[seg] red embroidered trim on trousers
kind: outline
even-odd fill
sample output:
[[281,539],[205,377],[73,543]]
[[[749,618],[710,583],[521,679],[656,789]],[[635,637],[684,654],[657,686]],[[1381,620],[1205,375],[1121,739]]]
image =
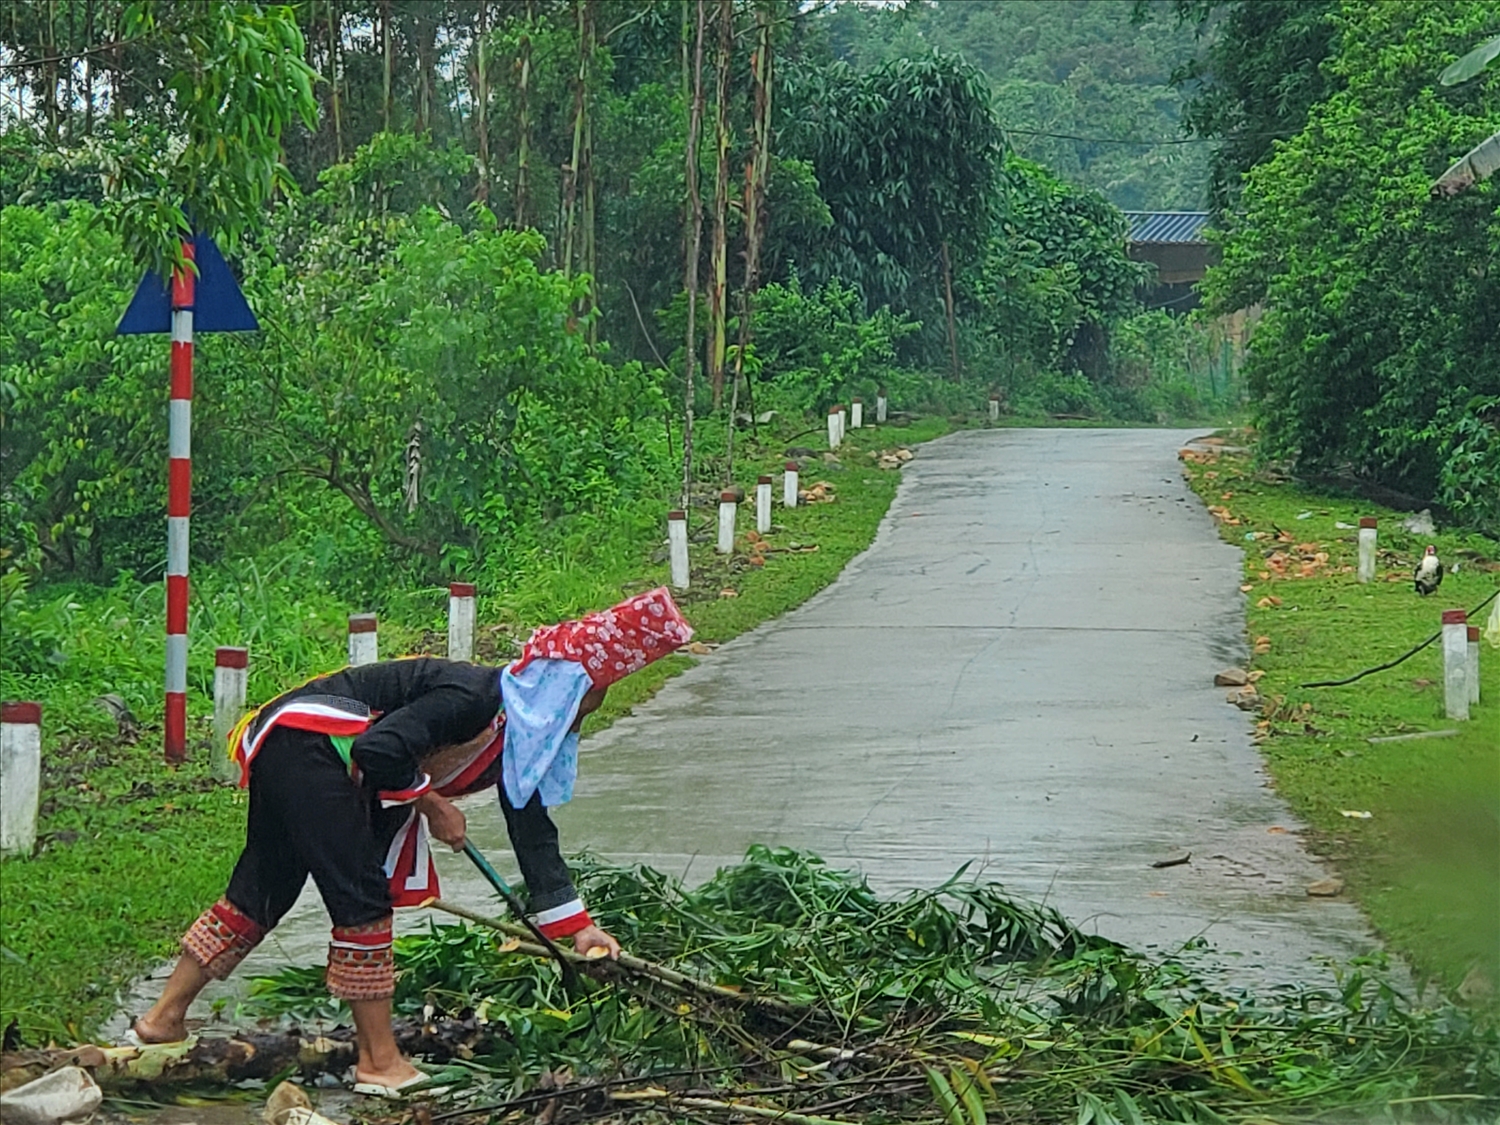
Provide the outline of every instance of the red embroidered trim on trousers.
[[211,979],[225,979],[264,938],[265,930],[222,897],[195,921],[181,940],[182,949],[203,968]]
[[392,916],[388,915],[376,921],[357,926],[333,928],[326,975],[327,990],[335,998],[348,1001],[389,999],[394,995],[395,978],[392,948]]

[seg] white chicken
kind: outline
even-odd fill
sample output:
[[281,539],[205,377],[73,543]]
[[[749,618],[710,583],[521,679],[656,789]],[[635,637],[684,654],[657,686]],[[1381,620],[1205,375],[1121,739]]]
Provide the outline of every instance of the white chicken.
[[1443,574],[1443,567],[1432,545],[1428,545],[1424,555],[1415,568],[1414,573],[1414,586],[1417,593],[1422,596],[1426,596],[1436,591],[1442,582]]

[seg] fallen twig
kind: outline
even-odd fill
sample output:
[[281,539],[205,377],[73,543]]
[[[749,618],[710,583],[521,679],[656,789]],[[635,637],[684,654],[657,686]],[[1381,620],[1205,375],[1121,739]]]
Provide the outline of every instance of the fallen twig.
[[[576,965],[595,969],[613,966],[681,988],[693,990],[717,999],[764,1008],[788,1014],[796,1014],[806,1009],[807,1005],[783,998],[743,992],[702,980],[660,964],[623,952],[617,961],[593,960],[563,949],[563,956]],[[516,951],[553,960],[551,953],[535,943],[524,940],[529,934],[525,927],[481,915],[440,899],[431,899],[425,905],[521,939]]]
[[783,1121],[793,1125],[854,1125],[854,1123],[802,1114],[781,1108],[760,1106],[739,1100],[723,1101],[708,1098],[687,1096],[679,1097],[659,1088],[650,1088],[637,1091],[616,1091],[609,1095],[611,1100],[620,1102],[665,1101],[673,1105],[696,1109],[727,1112]]

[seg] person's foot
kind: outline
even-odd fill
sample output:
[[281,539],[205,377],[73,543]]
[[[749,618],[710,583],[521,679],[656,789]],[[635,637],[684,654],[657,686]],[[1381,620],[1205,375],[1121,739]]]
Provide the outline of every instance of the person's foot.
[[399,1091],[402,1087],[424,1081],[427,1076],[402,1056],[398,1064],[382,1069],[365,1069],[356,1067],[355,1072],[356,1091],[361,1086]]
[[133,1036],[143,1045],[151,1045],[184,1041],[188,1035],[184,1019],[180,1018],[175,1020],[163,1018],[153,1019],[149,1014],[136,1018],[130,1029]]

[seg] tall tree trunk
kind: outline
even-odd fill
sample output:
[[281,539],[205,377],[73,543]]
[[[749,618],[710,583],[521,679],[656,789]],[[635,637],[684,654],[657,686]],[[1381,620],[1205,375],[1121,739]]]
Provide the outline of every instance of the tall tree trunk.
[[692,473],[692,430],[694,411],[694,379],[696,359],[696,313],[703,214],[698,181],[698,143],[701,130],[704,101],[702,66],[706,21],[706,0],[692,0],[696,7],[693,59],[691,71],[692,97],[685,157],[686,195],[684,282],[687,295],[687,321],[685,339],[685,402],[683,476],[683,510],[690,510]]
[[436,43],[437,21],[425,2],[417,6],[415,19],[418,72],[417,111],[416,133],[421,134],[433,129],[436,109],[437,71],[437,56]]
[[731,427],[728,438],[728,477],[733,478],[733,418],[737,410],[740,385],[744,378],[753,432],[755,427],[753,395],[744,368],[745,355],[752,339],[753,301],[758,287],[760,250],[765,220],[765,195],[769,164],[772,79],[772,12],[767,0],[758,0],[755,10],[757,41],[751,64],[753,106],[751,157],[746,163],[743,205],[746,240],[744,280],[740,296],[740,313],[731,392]]
[[59,140],[59,79],[58,46],[56,32],[56,0],[47,0],[45,41],[43,45],[45,62],[44,66],[46,109],[48,123],[47,136],[55,147]]
[[[596,181],[593,166],[593,137],[592,114],[588,114],[585,119],[582,155],[583,202],[582,207],[582,268],[589,278],[589,291],[586,310],[591,315],[597,303]],[[597,318],[590,315],[587,324],[587,337],[591,346],[596,345],[598,329]],[[590,14],[591,52],[593,47],[594,14]],[[595,0],[587,0],[591,6]]]
[[[94,57],[91,53],[84,61],[85,103],[85,136],[92,136],[94,124]],[[85,38],[87,47],[92,51],[96,45],[94,40],[95,14],[95,0],[87,0],[85,11]]]
[[957,344],[951,261],[948,243],[946,239],[941,242],[941,258],[945,291],[945,299],[947,331],[950,354],[951,376],[954,381],[959,380],[961,373]]
[[[74,125],[74,78],[75,60],[69,57],[64,71],[63,122],[70,141],[77,135]],[[67,43],[66,50],[60,53],[71,56],[77,51],[76,36],[76,19],[75,4],[70,0],[67,9]]]
[[563,221],[561,263],[565,276],[571,276],[579,249],[577,214],[577,198],[584,155],[584,136],[587,111],[587,96],[589,47],[587,31],[588,19],[588,0],[573,0],[578,36],[578,59],[574,82],[572,145],[570,159],[564,173],[562,197]]
[[727,310],[727,256],[729,115],[728,111],[729,77],[733,30],[733,0],[719,0],[715,95],[715,133],[716,159],[713,228],[711,247],[711,287],[709,297],[709,336],[707,371],[712,391],[712,405],[715,412],[721,407],[723,398]]
[[338,161],[343,162],[344,154],[340,92],[339,63],[339,44],[341,37],[341,13],[335,14],[335,0],[327,0],[328,26],[329,78],[331,89],[331,104]]
[[475,116],[478,166],[478,180],[475,193],[476,202],[487,203],[489,194],[491,174],[488,117],[487,53],[488,25],[488,0],[480,0],[478,15],[478,28],[476,57],[475,94],[476,103]]
[[392,98],[393,68],[392,5],[392,0],[381,0],[381,14],[383,69],[382,132],[390,133],[393,104]]
[[531,39],[534,15],[533,0],[527,0],[525,8],[525,24],[519,45],[518,62],[518,149],[515,194],[515,226],[519,229],[529,226],[530,106],[529,102],[531,69]]
[[124,35],[124,8],[116,8],[114,23],[114,44],[111,53],[113,63],[110,76],[111,84],[111,116],[116,122],[125,120],[125,106],[124,53],[123,47]]

